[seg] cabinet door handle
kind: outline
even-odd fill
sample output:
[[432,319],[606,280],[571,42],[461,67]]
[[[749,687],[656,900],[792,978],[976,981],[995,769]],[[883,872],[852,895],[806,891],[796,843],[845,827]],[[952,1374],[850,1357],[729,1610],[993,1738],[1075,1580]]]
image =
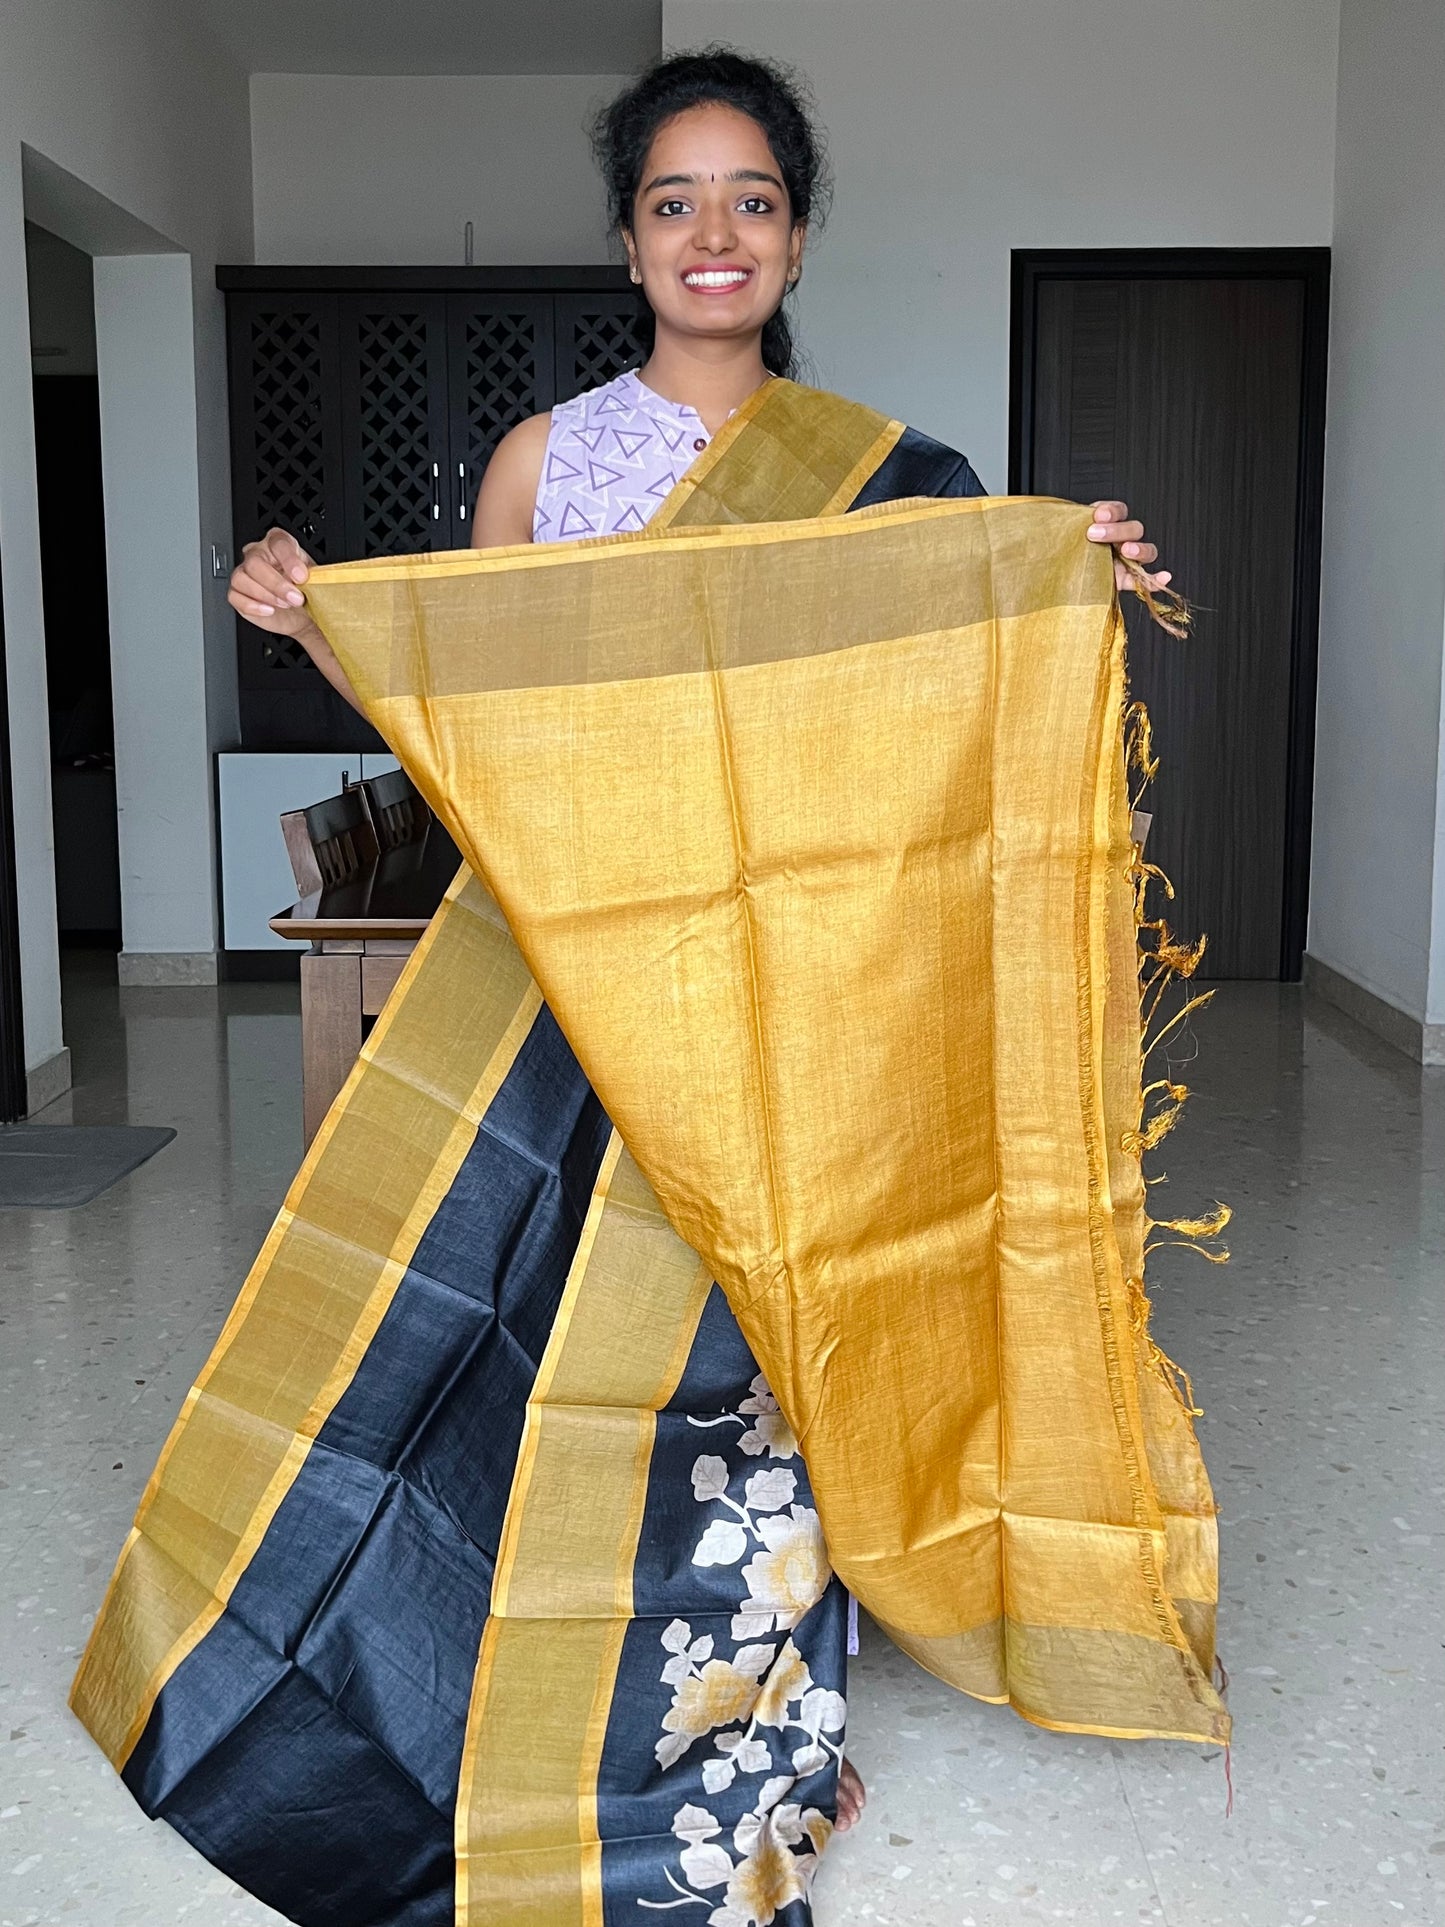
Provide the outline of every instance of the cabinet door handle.
[[465,522],[467,515],[466,467],[465,461],[458,461],[458,504],[457,513],[459,522]]
[[440,473],[439,463],[434,461],[432,465],[432,519],[436,522],[441,516],[439,479]]

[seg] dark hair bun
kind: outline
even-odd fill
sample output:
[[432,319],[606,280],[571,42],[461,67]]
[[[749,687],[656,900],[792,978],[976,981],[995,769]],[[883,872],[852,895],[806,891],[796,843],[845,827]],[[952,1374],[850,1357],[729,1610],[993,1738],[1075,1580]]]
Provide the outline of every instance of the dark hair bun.
[[[654,63],[598,114],[592,129],[593,149],[607,189],[610,229],[631,228],[636,197],[649,150],[660,128],[680,113],[699,106],[725,105],[749,116],[762,130],[783,177],[794,222],[819,221],[826,207],[827,173],[823,141],[812,123],[807,87],[796,74],[773,62],[747,57],[728,47],[718,45],[668,56]],[[789,320],[780,306],[764,327],[761,348],[764,363],[774,374],[792,377],[796,372],[796,352]]]

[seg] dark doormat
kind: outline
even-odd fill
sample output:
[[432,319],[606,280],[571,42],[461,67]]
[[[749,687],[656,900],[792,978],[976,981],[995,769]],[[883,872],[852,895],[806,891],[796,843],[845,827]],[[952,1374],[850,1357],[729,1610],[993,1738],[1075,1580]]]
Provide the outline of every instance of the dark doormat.
[[170,1127],[21,1125],[0,1129],[0,1208],[66,1208],[88,1203],[167,1144],[177,1133]]

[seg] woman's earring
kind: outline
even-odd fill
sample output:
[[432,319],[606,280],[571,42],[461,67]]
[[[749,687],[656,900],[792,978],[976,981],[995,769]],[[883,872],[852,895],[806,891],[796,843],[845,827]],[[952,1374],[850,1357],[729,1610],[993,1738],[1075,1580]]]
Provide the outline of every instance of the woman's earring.
[[631,264],[629,270],[631,281],[635,284],[640,284],[641,280],[640,272],[635,264]]
[[801,273],[800,268],[795,268],[788,274],[788,280],[790,285],[795,284],[799,281]]

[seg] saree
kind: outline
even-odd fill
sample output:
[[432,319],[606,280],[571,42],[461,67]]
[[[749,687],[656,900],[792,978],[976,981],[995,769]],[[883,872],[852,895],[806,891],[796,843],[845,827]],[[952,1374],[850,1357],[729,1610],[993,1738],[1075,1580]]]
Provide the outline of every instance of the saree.
[[76,1680],[73,1704],[144,1806],[297,1921],[610,1926],[697,1903],[717,1927],[803,1926],[809,1877],[830,1832],[844,1725],[841,1579],[903,1650],[957,1688],[1063,1730],[1223,1739],[1228,1722],[1210,1681],[1216,1577],[1214,1506],[1188,1415],[1146,1330],[1136,850],[1126,781],[1124,643],[1109,562],[1073,505],[971,497],[962,458],[852,403],[772,381],[719,433],[644,533],[571,545],[340,564],[312,574],[309,602],[360,697],[467,859],[316,1139],[151,1479]]

